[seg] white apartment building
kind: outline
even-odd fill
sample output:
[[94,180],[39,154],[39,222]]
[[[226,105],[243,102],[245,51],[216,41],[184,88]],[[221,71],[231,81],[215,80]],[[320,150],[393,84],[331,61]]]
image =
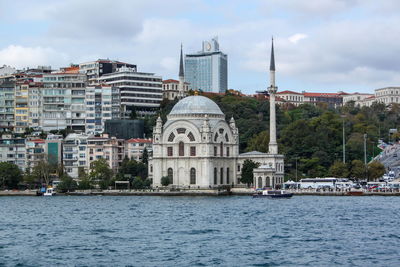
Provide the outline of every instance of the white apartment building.
[[162,82],[162,77],[154,75],[153,73],[147,73],[137,72],[135,68],[122,67],[113,73],[105,74],[99,78],[99,83],[104,83],[119,88],[121,97],[121,105],[124,113],[130,113],[129,109],[135,109],[139,115],[154,114],[158,108],[163,97]]
[[355,92],[356,93],[352,93],[345,95],[343,95],[343,105],[344,105],[349,102],[354,101],[356,103],[367,98],[374,96],[374,94],[361,93]]
[[46,152],[45,154],[46,148],[46,141],[43,139],[38,138],[34,137],[28,137],[26,140],[26,161],[27,165],[26,168],[32,170],[38,163],[39,162],[45,160]]
[[121,104],[120,99],[119,88],[108,85],[98,85],[96,86],[90,86],[86,88],[86,95],[85,99],[86,111],[86,125],[85,129],[87,134],[99,134],[103,133],[105,121],[113,119],[119,119],[121,112]]
[[400,103],[400,87],[386,87],[384,88],[376,89],[375,92],[375,97],[377,102],[379,102],[383,103],[387,105],[394,103]]
[[78,131],[85,131],[85,114],[86,110],[85,103],[85,89],[86,78],[85,74],[81,74],[72,72],[57,72],[59,73],[43,74],[43,87],[42,102],[43,106],[42,117],[42,126],[44,131],[63,129],[67,128]]
[[143,159],[143,153],[145,149],[146,149],[149,154],[152,153],[152,139],[133,138],[126,141],[126,146],[125,151],[126,155],[129,159],[133,159],[137,161],[142,161]]
[[23,171],[25,171],[26,167],[26,154],[25,139],[21,138],[16,138],[11,135],[7,134],[3,134],[0,140],[0,162],[7,162],[12,163],[16,165]]
[[80,169],[83,171],[88,172],[89,168],[88,153],[87,146],[88,142],[88,138],[93,137],[83,133],[79,134],[73,133],[67,136],[64,140],[63,145],[63,163],[66,171],[68,175],[75,179],[79,178]]
[[105,159],[109,165],[109,166],[114,172],[118,171],[118,170],[121,165],[125,155],[125,140],[112,137],[111,138],[106,134],[101,135],[103,136],[97,137],[93,136],[87,139],[88,160],[87,163],[88,168],[90,168],[92,162],[101,159]]
[[[179,83],[181,83],[177,80],[172,79],[168,79],[163,81],[163,98],[166,99],[171,100],[175,100],[177,97],[178,99],[179,89]],[[189,89],[189,84],[185,82],[184,85],[184,91],[185,95],[186,95]]]
[[280,99],[284,101],[280,101],[283,103],[290,103],[296,106],[298,106],[302,104],[304,104],[304,97],[302,93],[286,90],[287,91],[277,92],[276,95],[277,97],[282,98]]

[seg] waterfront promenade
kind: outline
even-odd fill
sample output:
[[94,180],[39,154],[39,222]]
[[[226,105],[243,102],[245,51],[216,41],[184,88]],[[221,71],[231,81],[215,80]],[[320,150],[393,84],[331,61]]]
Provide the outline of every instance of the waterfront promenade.
[[[253,188],[231,188],[230,190],[196,189],[169,190],[165,189],[153,189],[131,190],[78,190],[73,192],[59,193],[56,195],[86,196],[163,196],[220,196],[237,195],[250,196],[255,193]],[[305,195],[328,196],[349,196],[349,191],[322,191],[306,189],[304,190],[286,190],[291,192],[295,195]],[[26,190],[22,191],[14,190],[10,190],[6,191],[0,191],[0,196],[36,196],[36,190]],[[375,190],[373,191],[363,190],[363,196],[400,196],[400,191],[379,191]]]

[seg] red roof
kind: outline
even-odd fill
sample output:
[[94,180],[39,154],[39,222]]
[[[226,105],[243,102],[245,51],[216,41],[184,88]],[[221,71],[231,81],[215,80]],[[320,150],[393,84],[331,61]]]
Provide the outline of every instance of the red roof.
[[41,139],[33,139],[29,141],[31,141],[37,143],[45,143],[45,140]]
[[169,80],[164,80],[163,83],[179,83],[179,81],[177,80],[171,79],[167,79]]
[[311,93],[305,92],[302,94],[306,97],[340,97],[344,94],[342,93]]
[[133,138],[126,141],[129,143],[152,143],[152,139],[145,139],[137,138]]
[[286,90],[284,91],[275,93],[278,94],[293,94],[302,95],[302,94],[297,92]]

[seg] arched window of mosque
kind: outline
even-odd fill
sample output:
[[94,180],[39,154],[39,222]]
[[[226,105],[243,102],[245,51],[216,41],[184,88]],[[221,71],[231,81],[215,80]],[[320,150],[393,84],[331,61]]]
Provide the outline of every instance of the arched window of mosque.
[[196,184],[196,172],[195,168],[191,168],[190,171],[190,184]]
[[220,127],[219,132],[221,135],[224,131],[224,129],[222,128],[221,129]]
[[217,168],[214,168],[214,184],[217,184]]
[[229,168],[227,168],[226,173],[226,183],[229,184],[230,182]]
[[153,165],[150,165],[150,171],[152,174],[153,170]]
[[168,142],[173,142],[174,138],[175,138],[175,134],[173,133],[171,133],[168,138]]
[[223,168],[220,168],[220,184],[223,184]]
[[229,142],[229,138],[227,133],[226,132],[225,137],[226,142]]
[[266,178],[266,187],[270,187],[271,185],[270,181],[270,177],[268,175]]
[[214,142],[216,142],[218,138],[218,133],[216,133],[214,137]]
[[186,131],[186,129],[184,128],[178,128],[177,131],[178,134],[184,134]]
[[229,157],[230,155],[230,149],[228,146],[226,149],[226,156]]
[[173,184],[173,169],[172,168],[168,168],[167,172],[170,184]]
[[262,177],[258,177],[258,188],[262,188]]
[[214,146],[214,155],[216,158],[217,154],[217,146]]
[[184,144],[181,140],[181,142],[179,142],[179,156],[184,156]]
[[195,141],[194,134],[193,136],[192,132],[189,132],[188,137],[191,142]]
[[220,155],[222,158],[223,154],[223,142],[221,142],[220,145]]

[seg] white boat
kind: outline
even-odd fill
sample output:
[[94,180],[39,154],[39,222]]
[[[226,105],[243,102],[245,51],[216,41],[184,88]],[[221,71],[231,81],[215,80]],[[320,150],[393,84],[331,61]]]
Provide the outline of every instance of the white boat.
[[47,188],[45,193],[42,195],[47,196],[52,196],[56,194],[55,190],[53,189],[55,188],[50,187],[48,188]]
[[291,198],[293,195],[294,194],[283,190],[263,190],[253,194],[253,198]]

